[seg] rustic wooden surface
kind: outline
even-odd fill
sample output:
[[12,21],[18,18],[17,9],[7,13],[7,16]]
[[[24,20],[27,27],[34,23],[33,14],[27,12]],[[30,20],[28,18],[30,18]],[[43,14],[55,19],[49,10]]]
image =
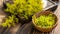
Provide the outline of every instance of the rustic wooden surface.
[[[58,17],[58,24],[57,27],[51,32],[49,34],[60,34],[60,3],[56,11],[53,13],[56,14],[57,17]],[[11,34],[16,34],[17,31],[19,31],[20,32],[19,29],[20,29],[20,24],[17,25],[15,27],[12,27],[11,29],[9,29],[10,31],[9,31],[10,33],[8,33],[9,34],[11,33]],[[0,10],[0,24],[1,24],[2,20],[6,15],[3,12],[1,12],[1,10]],[[4,28],[0,28],[0,32],[2,32],[3,30],[5,30]],[[2,5],[2,2],[3,0],[0,0],[0,7]],[[8,30],[3,33],[4,34],[6,33],[7,34]],[[41,33],[38,32],[36,33],[35,31],[35,34],[36,34],[38,33],[41,34]],[[43,32],[42,34],[44,34]],[[48,34],[47,32],[46,34]],[[30,24],[30,25],[32,25]],[[29,29],[31,29],[29,28]],[[2,18],[2,19],[1,18]],[[28,27],[28,26],[27,26]],[[29,31],[30,32],[30,31]],[[1,34],[1,33],[0,33]],[[18,33],[19,34],[19,33]],[[25,33],[26,34],[26,33]],[[28,33],[29,34],[29,33]],[[34,34],[34,33],[33,33]]]
[[[54,34],[60,34],[60,3],[57,9],[54,13],[54,15],[55,13],[58,18],[58,24],[56,28],[55,29]],[[52,34],[53,34],[53,33],[52,32]]]

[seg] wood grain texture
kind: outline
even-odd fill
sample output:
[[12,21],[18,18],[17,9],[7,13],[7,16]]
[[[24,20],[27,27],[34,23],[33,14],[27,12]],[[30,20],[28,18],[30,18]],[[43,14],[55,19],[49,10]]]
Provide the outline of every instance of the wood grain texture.
[[60,3],[57,9],[54,14],[56,14],[56,15],[58,18],[58,24],[56,28],[55,29],[54,34],[60,34]]
[[1,8],[0,11],[0,25],[6,17],[6,15],[2,10]]
[[[20,34],[21,33],[21,34],[30,34],[31,31],[33,32],[33,34],[60,34],[60,5],[58,6],[57,10],[53,13],[56,14],[57,17],[58,17],[58,24],[57,27],[55,29],[53,29],[54,30],[48,33],[43,33],[38,31],[38,30],[35,29],[32,29],[32,27],[31,24],[29,23],[30,25],[27,24],[26,26],[24,25],[25,26],[25,29],[23,28],[23,30],[22,31],[20,31],[20,24],[10,29],[8,29],[7,31],[4,32],[4,31],[6,28],[2,28],[2,27],[0,27],[0,34],[3,32],[4,32],[3,34]],[[1,23],[1,16],[5,16],[4,12],[3,12],[0,10],[0,23]],[[3,0],[0,0],[0,7],[2,5],[2,2]],[[34,31],[32,31],[32,30],[34,30]],[[23,33],[24,31],[25,33]],[[18,32],[16,33],[16,32]],[[4,18],[4,17],[3,18]],[[29,27],[30,27],[30,28]],[[31,30],[32,29],[32,30]],[[8,33],[7,33],[8,32]],[[10,33],[9,33],[10,32]],[[20,32],[20,33],[19,32]],[[21,32],[22,32],[22,33]]]

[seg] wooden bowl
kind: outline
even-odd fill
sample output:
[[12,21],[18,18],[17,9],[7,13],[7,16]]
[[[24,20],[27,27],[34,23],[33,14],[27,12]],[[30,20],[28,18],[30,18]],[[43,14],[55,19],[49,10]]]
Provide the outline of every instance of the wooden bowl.
[[40,27],[36,25],[34,19],[32,18],[33,25],[34,25],[36,29],[42,32],[49,32],[53,30],[57,25],[57,20],[58,20],[56,15],[54,14],[50,11],[42,11],[34,15],[36,18],[40,16],[40,15],[44,15],[53,14],[56,18],[55,19],[55,23],[52,27],[48,28],[46,28]]

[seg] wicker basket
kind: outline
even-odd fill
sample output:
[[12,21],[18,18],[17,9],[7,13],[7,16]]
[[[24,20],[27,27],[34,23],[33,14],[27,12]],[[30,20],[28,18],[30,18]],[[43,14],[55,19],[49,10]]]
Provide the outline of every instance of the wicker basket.
[[56,21],[54,22],[56,22],[52,27],[48,28],[46,28],[38,27],[35,23],[34,19],[32,19],[33,24],[37,30],[41,31],[42,32],[49,32],[53,30],[57,25],[57,20],[58,20],[56,15],[54,14],[50,11],[42,11],[34,15],[36,18],[40,16],[41,15],[45,15],[52,14],[56,17]]

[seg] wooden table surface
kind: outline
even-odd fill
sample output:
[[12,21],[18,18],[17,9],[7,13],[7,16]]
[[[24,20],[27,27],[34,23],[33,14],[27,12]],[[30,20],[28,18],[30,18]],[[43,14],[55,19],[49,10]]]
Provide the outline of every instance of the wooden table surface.
[[[49,34],[60,34],[60,3],[59,5],[55,12],[54,11],[54,15],[55,13],[58,18],[58,23],[57,27]],[[1,0],[0,0],[0,4],[1,2]],[[1,11],[0,13],[1,14]],[[1,18],[1,15],[0,16]]]
[[[56,28],[54,30],[54,34],[60,34],[60,3],[57,9],[54,13],[54,15],[55,13],[58,18],[58,24]],[[52,32],[51,34],[53,34]]]

